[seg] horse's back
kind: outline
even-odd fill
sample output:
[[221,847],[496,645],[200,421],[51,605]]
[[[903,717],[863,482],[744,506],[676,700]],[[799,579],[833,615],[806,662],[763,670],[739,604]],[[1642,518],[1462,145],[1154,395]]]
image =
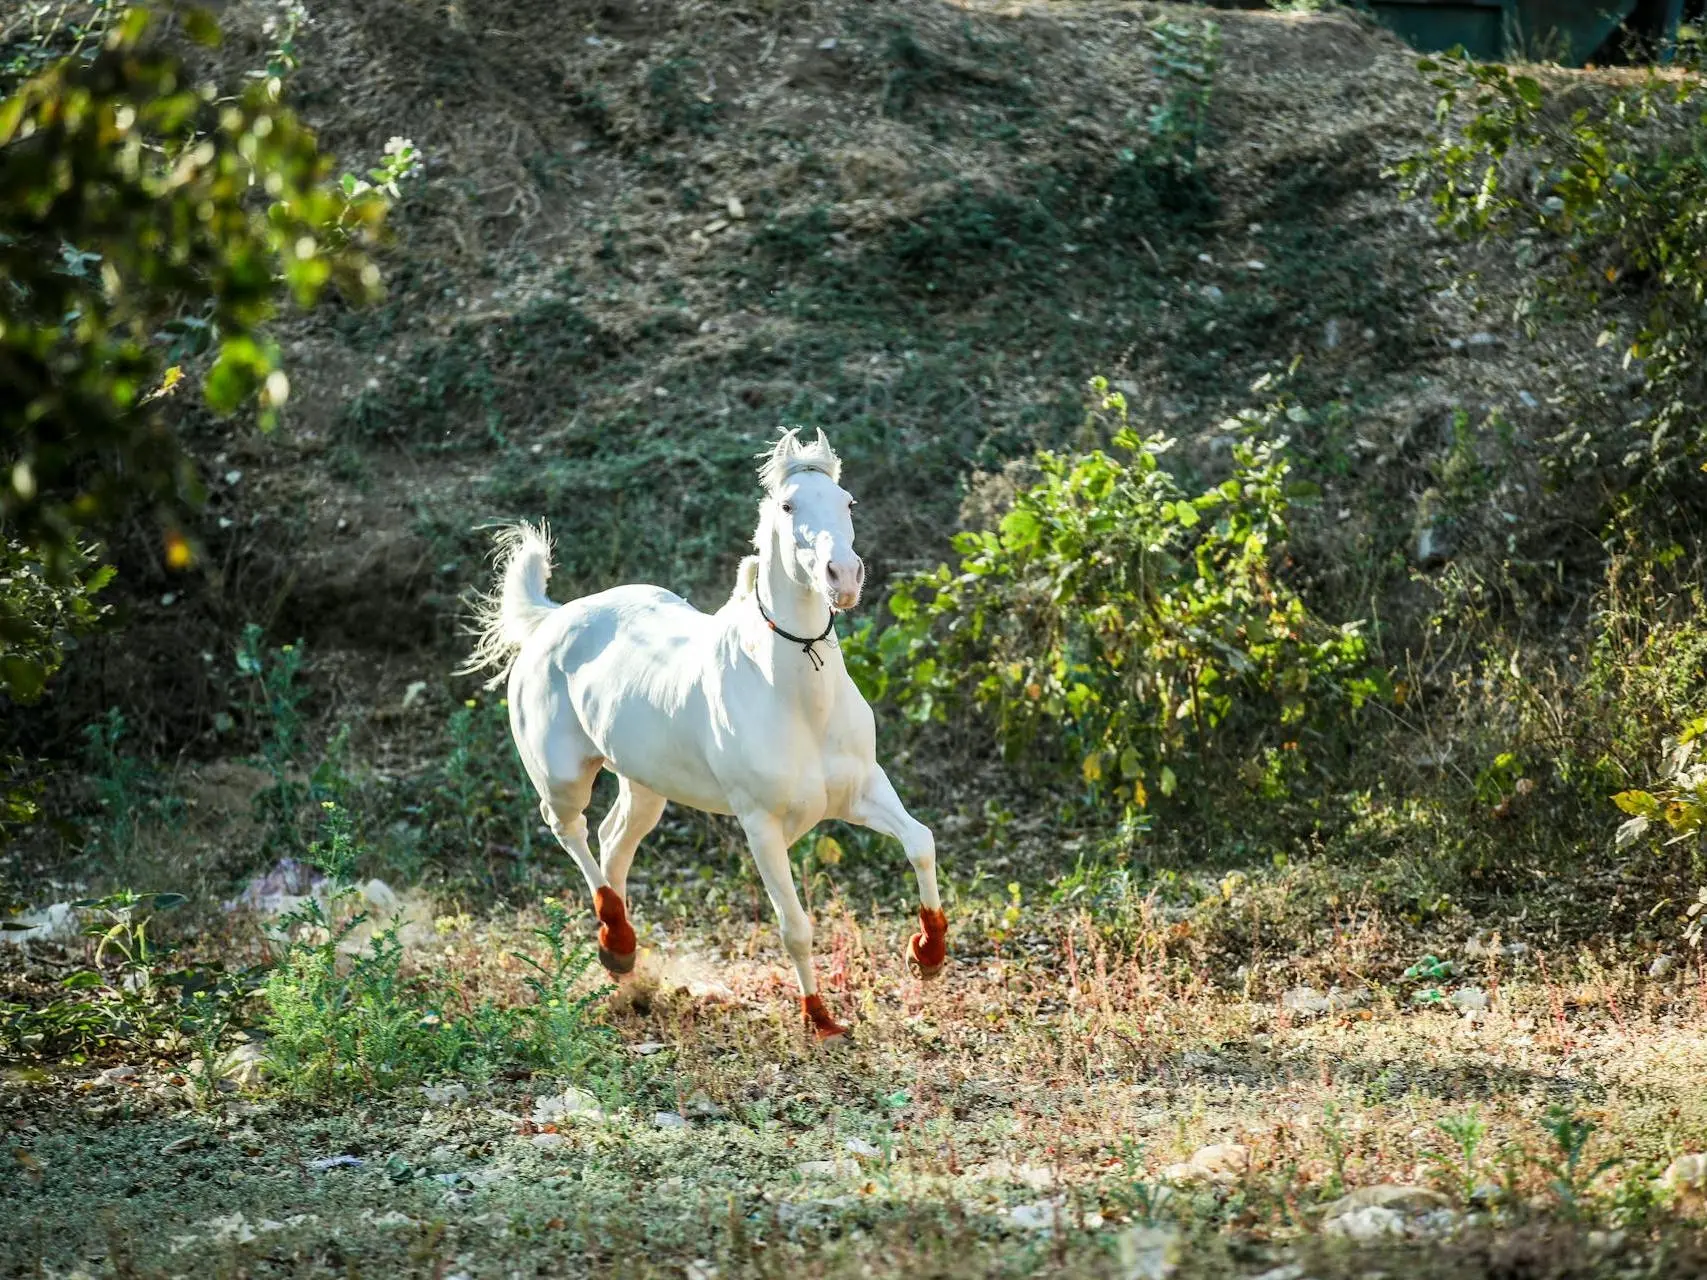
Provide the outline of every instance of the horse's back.
[[559,633],[552,646],[561,650],[565,665],[573,667],[615,644],[624,642],[645,647],[683,645],[705,636],[711,618],[677,595],[660,587],[638,584],[621,586],[571,601],[562,607]]
[[722,624],[667,589],[630,584],[565,603],[535,634],[517,664],[521,679],[538,698],[534,706],[556,708],[542,718],[529,717],[537,731],[550,736],[561,715],[569,711],[591,749],[613,769],[674,800],[717,811],[722,799],[705,761],[705,734],[693,731],[710,725],[704,685],[708,665],[714,665]]

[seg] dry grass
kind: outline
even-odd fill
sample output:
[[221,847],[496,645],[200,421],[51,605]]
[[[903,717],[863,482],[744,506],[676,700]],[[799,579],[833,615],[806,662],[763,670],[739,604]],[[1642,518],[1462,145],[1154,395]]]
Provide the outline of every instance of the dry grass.
[[[1038,908],[1008,937],[991,930],[993,913],[958,913],[956,965],[929,987],[904,976],[901,920],[855,916],[838,898],[819,906],[822,971],[834,1006],[856,1022],[852,1046],[823,1051],[805,1039],[771,929],[738,921],[651,934],[640,971],[606,1006],[630,1067],[606,1095],[607,1121],[535,1122],[530,1108],[566,1082],[496,1080],[426,1109],[406,1095],[311,1109],[250,1089],[205,1112],[192,1107],[178,1063],[131,1058],[138,1076],[110,1084],[90,1069],[13,1076],[0,1094],[16,1162],[7,1216],[39,1225],[8,1240],[5,1267],[100,1265],[118,1273],[324,1274],[345,1256],[383,1258],[391,1274],[500,1276],[522,1262],[595,1274],[672,1274],[716,1264],[731,1274],[1026,1274],[1132,1274],[1120,1253],[1163,1240],[1181,1275],[1256,1274],[1295,1260],[1317,1275],[1353,1274],[1379,1262],[1441,1275],[1589,1275],[1664,1274],[1692,1246],[1695,1200],[1653,1186],[1673,1158],[1707,1145],[1707,1102],[1696,1083],[1707,1070],[1707,972],[1650,980],[1616,957],[1510,955],[1513,938],[1456,958],[1489,1007],[1468,1012],[1411,1005],[1408,984],[1365,977],[1402,964],[1371,931],[1299,962],[1352,977],[1334,1011],[1314,1014],[1258,974],[1229,989],[1205,968],[1193,934],[1138,905],[1137,945],[1115,949],[1087,916]],[[532,919],[459,917],[417,952],[417,963],[455,974],[469,998],[520,999],[519,966],[508,955]],[[1411,1237],[1358,1245],[1322,1225],[1343,1192],[1387,1183],[1432,1189],[1445,1211],[1410,1224]],[[1545,1120],[1556,1107],[1593,1122],[1576,1199],[1561,1195]],[[1475,1114],[1487,1129],[1468,1166],[1437,1122]],[[123,1180],[100,1170],[118,1145],[136,1152]],[[314,1159],[357,1154],[360,1168],[315,1170]],[[278,1224],[247,1242],[231,1217]],[[69,1206],[49,1223],[38,1215],[44,1196]],[[1500,1272],[1494,1255],[1527,1259],[1523,1272]],[[656,1111],[686,1116],[685,1126],[659,1128]]]

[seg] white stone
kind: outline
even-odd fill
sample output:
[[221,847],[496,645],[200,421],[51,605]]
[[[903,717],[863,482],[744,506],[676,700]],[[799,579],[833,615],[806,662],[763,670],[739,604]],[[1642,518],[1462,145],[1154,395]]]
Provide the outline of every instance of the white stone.
[[1322,1228],[1325,1234],[1344,1236],[1357,1241],[1371,1241],[1385,1236],[1402,1234],[1404,1229],[1404,1215],[1394,1210],[1372,1205],[1357,1209],[1325,1221]]
[[1177,1269],[1180,1250],[1180,1238],[1177,1229],[1163,1226],[1135,1226],[1122,1233],[1117,1241],[1120,1267],[1119,1275],[1125,1280],[1167,1280]]
[[596,1122],[604,1121],[605,1115],[596,1098],[585,1091],[571,1086],[561,1094],[536,1098],[532,1118],[535,1124],[552,1124],[568,1118],[576,1118]]

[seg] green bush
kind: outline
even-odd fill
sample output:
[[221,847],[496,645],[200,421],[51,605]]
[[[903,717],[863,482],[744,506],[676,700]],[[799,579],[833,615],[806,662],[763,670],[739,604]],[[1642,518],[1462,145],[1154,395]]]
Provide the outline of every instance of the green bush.
[[[254,404],[268,426],[288,397],[289,383],[265,329],[286,297],[308,307],[332,284],[354,301],[377,295],[379,273],[368,257],[398,180],[415,166],[413,145],[395,138],[368,182],[347,174],[336,183],[312,132],[279,104],[280,76],[293,60],[290,35],[243,93],[221,97],[210,87],[195,87],[180,60],[151,39],[149,9],[100,7],[69,54],[31,76],[0,102],[0,357],[0,572],[22,564],[32,585],[20,604],[15,571],[0,588],[0,693],[22,701],[36,698],[64,648],[60,619],[90,622],[85,600],[101,583],[87,569],[80,535],[144,504],[164,525],[163,559],[176,570],[193,562],[194,549],[175,525],[202,496],[196,469],[182,453],[170,404],[181,392],[186,368],[200,369],[203,400],[219,414]],[[63,5],[48,31],[0,66],[0,85],[44,62],[61,44]],[[192,40],[217,44],[220,31],[201,10],[184,9],[178,20]]]
[[1622,346],[1627,367],[1643,375],[1646,404],[1631,415],[1591,415],[1560,437],[1554,462],[1624,473],[1617,486],[1640,490],[1675,489],[1707,454],[1707,223],[1707,83],[1688,57],[1678,68],[1608,92],[1591,104],[1575,105],[1567,89],[1551,96],[1536,79],[1450,55],[1418,63],[1439,92],[1436,139],[1398,168],[1409,193],[1431,199],[1440,225],[1467,241],[1496,238],[1513,242],[1519,266],[1535,271],[1537,293],[1520,305],[1518,317],[1533,327],[1548,307],[1601,322],[1600,344]]
[[1076,769],[1094,793],[1142,809],[1152,789],[1171,797],[1197,764],[1236,753],[1261,789],[1283,788],[1306,723],[1361,705],[1379,686],[1365,668],[1365,642],[1356,623],[1333,627],[1318,620],[1280,576],[1290,502],[1306,490],[1290,480],[1284,437],[1272,434],[1284,417],[1302,420],[1302,411],[1276,405],[1223,423],[1231,454],[1230,475],[1195,492],[1161,464],[1174,442],[1161,435],[1140,436],[1128,423],[1124,398],[1097,378],[1086,432],[1112,440],[1116,453],[1038,454],[1039,479],[1018,491],[997,529],[957,535],[958,570],[945,566],[901,580],[887,602],[895,622],[879,633],[869,625],[848,643],[850,666],[870,697],[888,696],[917,721],[942,717],[968,694],[992,717],[998,739],[1009,754]]
[[40,555],[14,539],[0,539],[0,690],[20,704],[36,701],[78,638],[94,629],[107,610],[93,598],[110,583],[115,570],[95,564],[93,548],[74,543],[65,548],[55,569],[44,563]]

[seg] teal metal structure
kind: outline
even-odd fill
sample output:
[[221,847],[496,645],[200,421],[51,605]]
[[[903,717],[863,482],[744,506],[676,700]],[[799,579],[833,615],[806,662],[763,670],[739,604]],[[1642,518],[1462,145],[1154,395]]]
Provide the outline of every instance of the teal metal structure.
[[1640,45],[1662,58],[1667,56],[1681,17],[1683,0],[1366,0],[1375,17],[1419,50],[1432,53],[1461,44],[1472,57],[1488,60],[1528,57],[1579,67],[1588,62],[1621,60]]

